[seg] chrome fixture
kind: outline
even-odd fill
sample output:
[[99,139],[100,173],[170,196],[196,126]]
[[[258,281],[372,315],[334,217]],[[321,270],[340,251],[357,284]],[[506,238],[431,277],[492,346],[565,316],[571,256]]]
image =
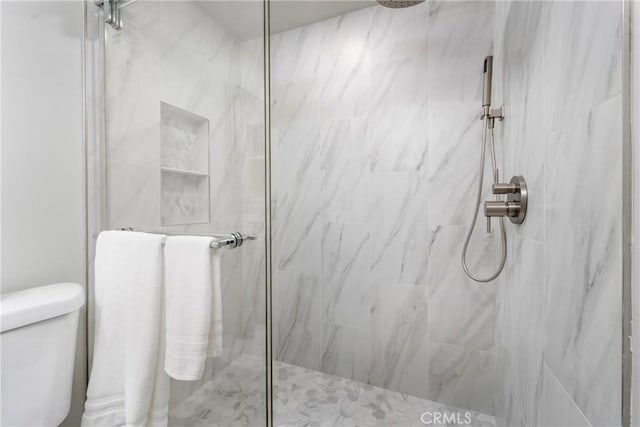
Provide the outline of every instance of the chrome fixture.
[[[504,222],[504,216],[509,216],[507,208],[505,215],[491,215],[499,218],[501,241],[501,256],[499,265],[493,273],[486,277],[478,277],[471,272],[467,264],[467,249],[476,224],[479,212],[483,189],[484,172],[487,143],[487,134],[490,133],[490,153],[493,171],[492,175],[496,200],[494,205],[485,206],[485,215],[488,211],[499,213],[498,203],[505,204],[499,197],[503,188],[499,182],[499,173],[496,162],[494,128],[495,119],[503,120],[505,111],[502,107],[495,109],[491,108],[492,71],[493,57],[488,55],[484,60],[483,71],[483,93],[481,113],[480,117],[483,121],[482,140],[478,184],[473,218],[464,242],[461,257],[462,265],[467,276],[478,282],[485,283],[496,279],[503,269],[506,261],[507,247],[507,240]],[[487,233],[491,232],[490,216],[487,216]],[[524,188],[526,194],[526,184]]]
[[482,103],[483,111],[486,107],[488,109],[491,105],[492,76],[492,71],[493,57],[489,56],[485,58],[483,65],[483,96]]
[[487,219],[488,230],[490,230],[490,223],[491,217],[508,217],[513,224],[521,224],[525,221],[528,199],[528,193],[525,179],[521,176],[513,176],[509,183],[503,183],[493,184],[491,192],[495,195],[507,195],[507,201],[485,201],[484,206],[484,212]]
[[[258,236],[254,234],[245,235],[238,232],[234,232],[227,234],[216,234],[206,235],[198,234],[198,236],[211,237],[212,239],[210,247],[214,249],[220,249],[224,248],[233,249],[242,246],[245,241],[252,240],[256,240]],[[120,231],[136,231],[154,234],[160,234],[168,236],[176,236],[185,235],[185,233],[180,233],[160,231],[155,231],[139,229],[136,229],[132,227],[119,228]],[[163,239],[163,244],[166,242]]]
[[109,25],[113,28],[118,31],[122,29],[122,23],[119,2],[120,4],[121,0],[95,0],[95,4],[99,7],[103,8],[105,16],[105,23]]
[[414,6],[424,2],[426,0],[377,0],[378,3],[383,6],[389,8],[406,8]]
[[491,108],[492,78],[492,72],[493,56],[487,56],[484,61],[483,70],[483,93],[481,114],[480,119],[483,120],[488,119],[488,124],[490,129],[493,129],[495,119],[502,120],[504,119],[504,107],[502,106],[498,108]]

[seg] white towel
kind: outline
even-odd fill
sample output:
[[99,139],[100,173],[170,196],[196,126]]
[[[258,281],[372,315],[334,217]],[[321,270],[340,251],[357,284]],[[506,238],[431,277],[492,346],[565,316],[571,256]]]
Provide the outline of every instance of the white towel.
[[218,356],[222,354],[222,313],[220,271],[220,255],[218,251],[210,248],[211,238],[196,236],[176,236],[167,238],[165,246],[166,325],[165,371],[170,377],[180,380],[197,380],[202,377],[207,356]]
[[162,241],[165,236],[133,232],[107,231],[101,233],[97,239],[95,266],[95,338],[93,362],[82,421],[82,426],[167,426],[169,381],[163,370],[163,303],[162,280],[163,262]]

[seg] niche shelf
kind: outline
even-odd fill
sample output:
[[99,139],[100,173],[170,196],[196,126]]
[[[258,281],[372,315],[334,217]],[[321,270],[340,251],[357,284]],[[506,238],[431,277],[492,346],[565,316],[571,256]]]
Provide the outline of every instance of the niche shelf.
[[196,171],[180,169],[167,167],[161,167],[161,171],[164,173],[180,174],[185,175],[199,176],[208,177],[209,175],[210,174]]
[[209,222],[210,213],[209,168],[209,120],[205,118],[161,101],[161,221],[162,225],[171,225],[205,223]]

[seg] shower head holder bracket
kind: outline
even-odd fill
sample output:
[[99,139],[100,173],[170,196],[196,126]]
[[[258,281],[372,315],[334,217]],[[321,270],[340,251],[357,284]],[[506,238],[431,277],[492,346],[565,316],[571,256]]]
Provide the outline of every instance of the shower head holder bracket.
[[493,128],[494,121],[496,120],[502,121],[505,116],[505,107],[501,106],[496,108],[492,108],[488,106],[483,106],[481,111],[480,120],[488,120],[490,128]]

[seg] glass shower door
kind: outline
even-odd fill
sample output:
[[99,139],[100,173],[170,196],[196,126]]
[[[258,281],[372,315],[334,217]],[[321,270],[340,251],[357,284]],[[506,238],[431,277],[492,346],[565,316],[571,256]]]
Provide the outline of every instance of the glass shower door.
[[[271,122],[273,221],[273,309],[274,422],[290,425],[500,425],[626,425],[621,414],[629,377],[621,378],[623,341],[628,346],[621,301],[628,248],[630,142],[625,142],[623,123],[625,91],[623,38],[630,37],[623,16],[629,2],[553,1],[419,1],[381,0],[377,2],[271,2]],[[507,183],[520,174],[526,179],[529,199],[525,222],[514,224],[505,217],[505,235],[494,217],[488,230],[480,205],[486,199],[495,207],[507,206],[492,195],[491,181]],[[486,127],[486,141],[495,140],[495,167],[487,141],[483,191],[477,199],[483,136],[481,113],[483,106],[496,115],[504,105],[504,119]],[[479,284],[465,274],[461,259],[468,233],[475,224],[467,253],[469,270],[482,279],[505,267],[495,280]]]
[[266,276],[265,164],[269,156],[265,149],[265,128],[263,6],[261,1],[241,2],[212,2],[117,1],[116,26],[105,22],[109,9],[108,1],[103,8],[87,3],[87,30],[88,99],[95,112],[89,119],[88,177],[91,233],[122,228],[171,234],[231,236],[235,233],[255,237],[221,250],[223,354],[208,359],[203,377],[197,381],[171,381],[169,425],[228,425],[233,424],[262,425],[266,424]]

